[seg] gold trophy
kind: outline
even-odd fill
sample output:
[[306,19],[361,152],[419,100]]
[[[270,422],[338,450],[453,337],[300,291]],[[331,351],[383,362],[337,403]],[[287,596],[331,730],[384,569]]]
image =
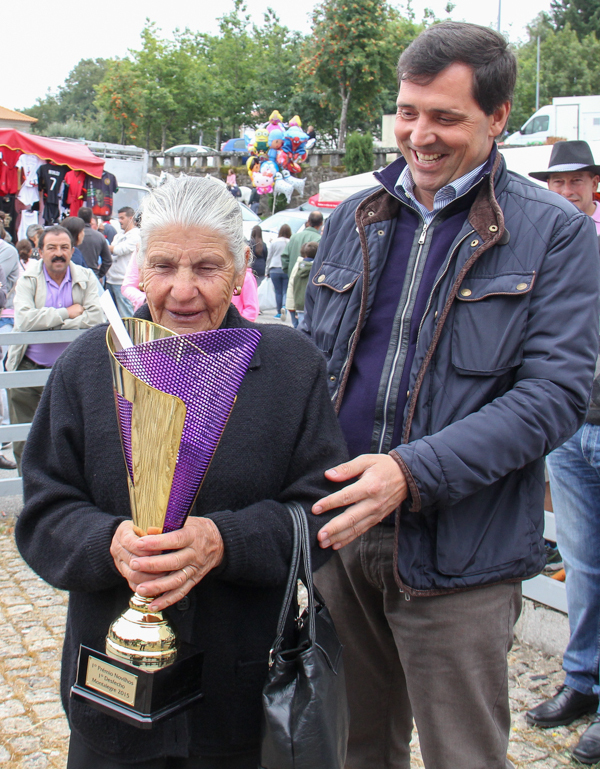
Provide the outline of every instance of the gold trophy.
[[[261,335],[256,329],[223,329],[179,336],[153,322],[129,318],[118,336],[110,326],[107,333],[120,434],[127,473],[131,514],[136,533],[140,535],[161,533],[181,528],[192,508],[234,404],[237,392]],[[110,625],[104,653],[81,645],[76,680],[70,695],[102,711],[141,728],[151,728],[153,723],[175,714],[201,698],[202,651],[178,642],[174,629],[161,612],[150,612],[149,605],[153,599],[134,594],[124,612]],[[128,333],[132,346],[122,347],[123,329]]]

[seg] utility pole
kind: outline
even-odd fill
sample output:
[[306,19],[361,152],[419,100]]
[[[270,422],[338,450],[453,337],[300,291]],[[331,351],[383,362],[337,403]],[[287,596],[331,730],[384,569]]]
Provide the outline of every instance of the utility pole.
[[500,34],[501,30],[501,4],[502,0],[498,0],[498,15],[497,26],[497,30]]
[[539,102],[540,80],[540,37],[538,34],[537,41],[537,54],[536,77],[536,101],[535,106],[536,112],[539,108]]

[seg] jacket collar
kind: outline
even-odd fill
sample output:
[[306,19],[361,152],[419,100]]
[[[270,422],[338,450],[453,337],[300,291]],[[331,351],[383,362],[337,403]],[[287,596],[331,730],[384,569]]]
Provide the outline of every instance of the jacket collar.
[[[504,189],[508,176],[503,156],[494,145],[489,158],[490,167],[483,180],[478,181],[479,191],[469,213],[469,222],[485,242],[492,240],[502,243],[508,242],[509,233],[505,232],[504,217],[496,198],[496,194]],[[393,189],[401,172],[406,165],[404,158],[400,158],[375,175],[383,186],[366,196],[356,208],[355,217],[357,225],[364,226],[390,220],[397,216],[401,204],[395,195]]]
[[[249,321],[242,317],[236,308],[231,304],[220,327],[221,328],[256,328],[256,324]],[[153,320],[147,303],[145,303],[135,312],[134,317],[153,322]],[[259,352],[260,346],[260,341],[250,361],[249,368],[254,369],[259,368],[261,364]]]
[[[398,182],[399,177],[406,167],[407,163],[404,157],[400,157],[381,171],[373,173],[375,177],[390,194],[396,196],[395,188]],[[485,176],[491,172],[498,154],[497,146],[494,141],[492,149],[484,166],[471,186],[471,188],[480,182]]]

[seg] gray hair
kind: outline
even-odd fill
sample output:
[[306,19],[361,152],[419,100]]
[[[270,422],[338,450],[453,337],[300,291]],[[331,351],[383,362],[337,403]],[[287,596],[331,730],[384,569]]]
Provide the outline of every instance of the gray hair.
[[41,225],[37,224],[32,224],[27,227],[26,234],[27,238],[32,239],[38,232],[42,232],[44,229]]
[[246,245],[243,233],[242,213],[239,204],[223,183],[207,175],[206,177],[196,177],[184,176],[177,178],[172,177],[163,185],[152,190],[143,200],[140,208],[141,218],[141,245],[136,256],[139,268],[143,265],[149,240],[155,232],[172,226],[187,227],[197,227],[214,231],[223,236],[233,259],[236,273],[242,272],[246,265],[245,259]]

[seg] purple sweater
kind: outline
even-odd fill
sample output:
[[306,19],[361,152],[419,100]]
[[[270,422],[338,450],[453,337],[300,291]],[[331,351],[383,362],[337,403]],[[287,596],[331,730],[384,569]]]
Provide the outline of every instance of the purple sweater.
[[[482,178],[490,172],[493,152],[477,182],[466,194],[451,202],[439,212],[423,237],[423,222],[421,216],[407,204],[403,205],[395,223],[395,231],[387,258],[379,276],[373,306],[362,330],[339,415],[340,423],[346,438],[351,458],[366,453],[385,453],[400,444],[410,371],[415,352],[419,327],[437,276],[451,248],[467,217]],[[396,197],[397,168],[388,168],[376,176],[388,191]]]

